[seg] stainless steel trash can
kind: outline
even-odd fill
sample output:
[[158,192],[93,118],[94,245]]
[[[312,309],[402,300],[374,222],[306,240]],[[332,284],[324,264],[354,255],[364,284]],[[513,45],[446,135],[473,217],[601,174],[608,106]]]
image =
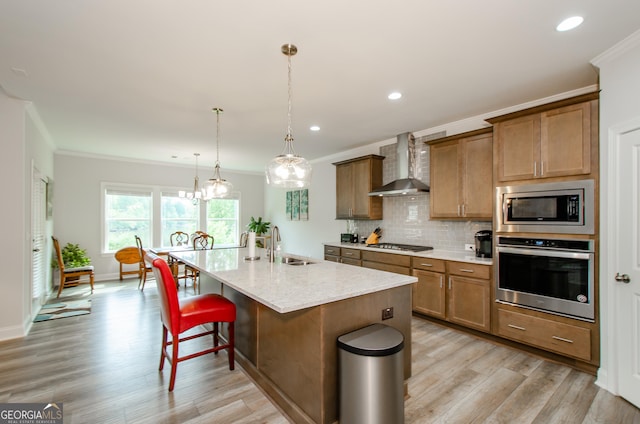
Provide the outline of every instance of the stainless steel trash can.
[[404,392],[403,388],[404,372],[403,356],[404,340],[403,334],[394,328],[381,324],[374,324],[338,337],[339,367],[339,424],[404,424]]

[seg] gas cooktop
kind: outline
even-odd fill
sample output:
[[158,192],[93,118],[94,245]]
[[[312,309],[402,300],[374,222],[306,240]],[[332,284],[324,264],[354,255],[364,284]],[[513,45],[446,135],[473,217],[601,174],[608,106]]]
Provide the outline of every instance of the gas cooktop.
[[377,244],[366,245],[367,247],[384,249],[404,251],[420,252],[422,251],[433,250],[433,247],[427,246],[410,245],[406,244],[388,243],[381,243]]

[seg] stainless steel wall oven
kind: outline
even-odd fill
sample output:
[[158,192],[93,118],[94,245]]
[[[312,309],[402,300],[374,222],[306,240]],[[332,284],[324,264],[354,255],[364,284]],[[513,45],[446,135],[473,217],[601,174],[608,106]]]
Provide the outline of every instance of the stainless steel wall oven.
[[592,240],[583,240],[547,239],[500,236],[497,241],[496,258],[498,280],[496,295],[498,301],[590,321],[595,319],[594,298],[594,249]]

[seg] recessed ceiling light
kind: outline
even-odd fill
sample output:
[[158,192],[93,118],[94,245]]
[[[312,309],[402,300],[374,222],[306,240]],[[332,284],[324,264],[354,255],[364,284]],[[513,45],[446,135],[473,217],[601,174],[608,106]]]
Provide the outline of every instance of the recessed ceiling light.
[[573,16],[562,21],[556,28],[556,30],[561,32],[570,30],[575,28],[580,25],[583,21],[584,19],[580,16]]
[[401,98],[402,96],[403,95],[399,92],[393,92],[388,95],[388,99],[392,100],[396,100]]
[[320,127],[316,125],[314,125],[310,127],[310,130],[313,131],[319,131],[320,129]]

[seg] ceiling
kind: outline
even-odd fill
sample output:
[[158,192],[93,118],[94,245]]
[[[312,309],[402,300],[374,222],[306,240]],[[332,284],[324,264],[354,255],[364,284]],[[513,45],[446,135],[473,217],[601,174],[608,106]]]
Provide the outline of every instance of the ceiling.
[[[0,89],[10,96],[31,101],[59,151],[163,162],[194,166],[193,152],[200,152],[200,166],[212,168],[216,155],[216,121],[213,106],[226,110],[220,119],[220,157],[222,170],[262,171],[267,161],[281,152],[287,128],[287,57],[280,52],[282,44],[295,43],[299,51],[292,59],[292,110],[294,149],[309,160],[395,137],[398,133],[421,130],[598,83],[596,69],[588,62],[640,28],[640,2],[636,0],[458,0],[405,0],[394,2],[376,0],[272,1],[132,0],[0,0]],[[554,28],[563,18],[582,14],[585,23],[573,31],[558,33]],[[389,101],[387,95],[396,89],[404,94],[400,100]],[[322,128],[316,133],[308,129],[314,123]]]

